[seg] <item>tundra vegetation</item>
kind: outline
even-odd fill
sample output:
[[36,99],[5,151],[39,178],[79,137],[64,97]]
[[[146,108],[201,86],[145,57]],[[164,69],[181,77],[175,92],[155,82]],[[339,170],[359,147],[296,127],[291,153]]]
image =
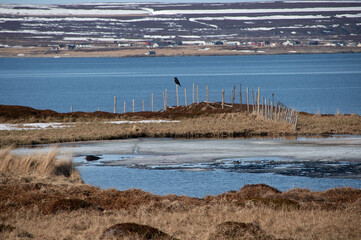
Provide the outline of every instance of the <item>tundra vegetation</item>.
[[[55,143],[81,141],[121,139],[143,137],[203,138],[251,137],[286,137],[309,136],[325,136],[336,134],[361,135],[361,117],[355,114],[347,115],[326,115],[303,113],[299,113],[296,129],[293,124],[282,121],[269,120],[255,113],[248,113],[246,105],[236,105],[222,109],[219,105],[212,105],[204,103],[175,107],[161,112],[141,112],[118,114],[103,112],[87,112],[59,113],[48,110],[38,110],[26,107],[0,105],[0,123],[7,124],[16,124],[21,128],[23,123],[51,123],[55,122],[62,123],[68,127],[60,128],[50,127],[43,129],[0,131],[0,146],[23,145]],[[154,123],[137,122],[141,120],[160,120],[173,120],[169,122]],[[112,121],[131,121],[131,123],[122,124],[108,123]]]
[[121,191],[113,189],[103,190],[83,183],[79,174],[73,167],[70,156],[58,156],[56,150],[44,154],[24,156],[13,155],[8,147],[2,151],[0,157],[0,239],[7,239],[357,239],[361,234],[360,212],[361,208],[361,190],[350,188],[339,188],[321,192],[313,192],[306,189],[294,189],[283,192],[263,184],[247,185],[238,191],[232,191],[216,196],[207,196],[201,199],[174,195],[159,196],[136,189]]
[[[54,150],[45,154],[19,156],[11,153],[11,146],[2,150],[0,156],[0,239],[7,239],[254,239],[357,239],[361,234],[361,190],[346,187],[333,189],[322,192],[313,192],[307,189],[294,189],[283,192],[263,184],[247,185],[238,191],[232,191],[216,196],[207,196],[201,199],[174,195],[159,196],[136,189],[121,191],[113,189],[101,189],[83,183],[79,173],[74,167],[70,156],[61,156]],[[300,112],[297,126],[280,121],[266,120],[261,116],[243,111],[242,107],[222,110],[203,104],[186,107],[173,108],[166,111],[154,113],[150,112],[119,114],[112,114],[103,112],[87,113],[58,113],[46,110],[37,110],[23,107],[1,106],[1,122],[17,124],[40,122],[49,122],[74,123],[72,127],[25,130],[0,131],[1,146],[102,139],[114,139],[134,137],[219,137],[290,136],[341,134],[361,134],[361,118],[357,115],[314,115]],[[118,120],[143,120],[156,119],[179,120],[171,123],[147,123],[113,124],[104,122]]]

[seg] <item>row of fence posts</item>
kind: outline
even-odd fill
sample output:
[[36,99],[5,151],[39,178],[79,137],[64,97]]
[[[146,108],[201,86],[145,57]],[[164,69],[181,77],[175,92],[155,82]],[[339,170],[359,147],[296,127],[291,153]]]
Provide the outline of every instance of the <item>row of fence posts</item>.
[[[274,100],[274,93],[272,93],[272,99],[268,99],[263,96],[261,98],[261,89],[259,86],[256,92],[252,89],[251,91],[247,86],[246,91],[246,97],[247,113],[255,113],[264,117],[265,119],[277,121],[283,121],[294,125],[297,130],[298,117],[298,113],[291,109],[283,105],[279,104],[275,105]],[[234,85],[232,88],[231,102],[231,106],[225,104],[225,91],[223,88],[221,92],[222,96],[222,100],[221,105],[223,110],[225,106],[229,107],[233,107],[235,102],[236,97],[236,88]],[[192,99],[192,103],[199,104],[199,87],[193,83]],[[165,89],[162,94],[163,96],[163,107],[166,111],[168,107],[167,102],[167,89]],[[185,98],[184,106],[188,107],[187,98],[187,88],[184,88],[184,100]],[[242,93],[241,84],[239,84],[239,102],[242,106]],[[179,106],[179,102],[178,85],[176,85],[176,102],[178,108]],[[154,112],[154,95],[152,92],[151,97],[151,111]],[[116,113],[117,107],[117,98],[118,97],[114,96],[114,113]],[[206,102],[209,103],[209,96],[208,85],[206,85]],[[132,112],[135,113],[135,101],[133,98],[132,103]],[[145,106],[144,99],[142,99],[142,111],[145,112]],[[123,110],[124,114],[126,111],[126,101],[124,101]],[[73,108],[71,105],[71,112],[73,112]],[[97,109],[100,111],[100,108]]]

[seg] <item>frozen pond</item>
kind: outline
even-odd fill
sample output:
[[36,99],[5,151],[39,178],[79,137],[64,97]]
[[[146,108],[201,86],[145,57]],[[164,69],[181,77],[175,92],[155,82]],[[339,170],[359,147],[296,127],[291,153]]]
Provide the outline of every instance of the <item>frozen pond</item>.
[[[331,188],[349,186],[361,189],[361,136],[347,137],[343,135],[330,138],[300,138],[296,140],[274,139],[199,139],[195,140],[177,139],[135,139],[110,141],[58,144],[59,152],[64,153],[71,153],[84,181],[89,184],[105,188],[115,188],[121,190],[135,188],[161,195],[172,194],[202,197],[209,195],[215,195],[232,190],[238,190],[247,184],[264,183],[283,191],[294,188],[307,188],[311,190],[325,190]],[[17,153],[24,153],[48,150],[53,145],[47,145],[29,149],[17,149]],[[87,155],[98,156],[100,160],[92,161],[84,160]]]

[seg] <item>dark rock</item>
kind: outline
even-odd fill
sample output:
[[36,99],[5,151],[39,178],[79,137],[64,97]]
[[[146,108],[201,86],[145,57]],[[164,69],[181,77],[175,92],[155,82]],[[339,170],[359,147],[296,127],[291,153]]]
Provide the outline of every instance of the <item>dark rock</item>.
[[93,155],[88,155],[84,158],[88,161],[95,161],[100,159],[101,158]]
[[216,240],[220,239],[225,240],[275,240],[275,239],[272,235],[268,235],[257,225],[253,223],[233,222],[225,222],[218,225],[217,224],[216,231],[212,234],[211,234],[208,240]]
[[9,232],[13,232],[11,231],[15,230],[15,227],[14,227],[10,225],[0,224],[0,233]]
[[17,237],[21,239],[23,238],[30,239],[34,238],[33,234],[30,233],[26,231],[20,231],[17,235]]
[[110,227],[105,230],[100,238],[101,240],[112,239],[133,239],[131,238],[150,240],[148,239],[159,240],[176,240],[178,239],[174,238],[167,234],[153,227],[145,225],[142,225],[134,223],[120,223],[122,224],[117,224]]

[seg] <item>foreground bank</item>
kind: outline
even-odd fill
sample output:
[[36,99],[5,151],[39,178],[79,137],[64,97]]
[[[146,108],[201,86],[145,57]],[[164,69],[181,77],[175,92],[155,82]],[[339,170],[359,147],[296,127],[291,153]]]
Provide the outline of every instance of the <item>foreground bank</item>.
[[69,160],[55,161],[56,151],[43,155],[18,157],[4,150],[0,157],[0,238],[5,239],[81,239],[115,239],[147,239],[151,238],[160,239],[357,239],[361,234],[361,227],[359,219],[361,190],[350,188],[341,188],[320,192],[312,192],[306,189],[295,189],[283,192],[263,184],[248,185],[239,190],[215,196],[209,196],[200,199],[170,195],[158,196],[138,190],[118,191],[112,189],[104,190],[84,184]]

